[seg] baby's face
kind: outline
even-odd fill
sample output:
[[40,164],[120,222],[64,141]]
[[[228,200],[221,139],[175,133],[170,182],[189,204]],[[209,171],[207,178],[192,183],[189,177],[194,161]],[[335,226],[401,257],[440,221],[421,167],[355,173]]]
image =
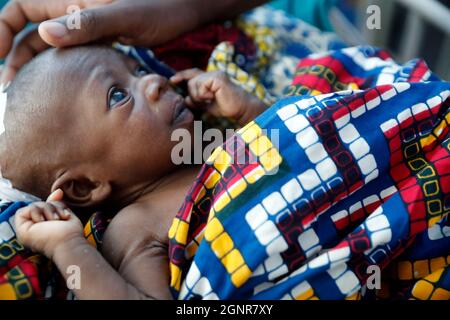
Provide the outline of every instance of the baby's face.
[[173,167],[170,157],[172,148],[177,142],[171,142],[171,136],[174,130],[181,128],[192,130],[193,124],[193,114],[185,106],[183,97],[176,93],[170,86],[167,79],[155,74],[149,74],[133,60],[111,49],[101,48],[83,48],[66,51],[55,51],[53,59],[56,75],[61,75],[61,87],[58,106],[61,110],[55,110],[57,116],[65,112],[71,124],[66,130],[73,130],[79,135],[80,151],[87,160],[96,159],[104,163],[105,174],[120,180],[124,183],[135,183],[139,180],[146,179],[155,174],[163,174]]

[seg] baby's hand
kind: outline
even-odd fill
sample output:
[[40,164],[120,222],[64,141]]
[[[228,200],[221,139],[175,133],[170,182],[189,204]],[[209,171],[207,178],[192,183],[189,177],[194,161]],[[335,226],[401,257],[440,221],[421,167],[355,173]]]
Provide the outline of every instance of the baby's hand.
[[18,210],[15,216],[15,223],[18,240],[25,246],[34,251],[43,254],[51,259],[58,245],[74,238],[83,237],[83,227],[80,221],[66,205],[62,201],[62,190],[57,190],[50,195],[46,202],[36,202]]
[[174,85],[186,80],[188,84],[189,97],[186,98],[187,105],[192,108],[206,108],[206,111],[216,117],[226,117],[234,120],[243,125],[251,121],[267,108],[259,99],[248,93],[231,81],[224,72],[219,71],[209,72],[204,72],[198,69],[188,69],[175,74],[170,80]]

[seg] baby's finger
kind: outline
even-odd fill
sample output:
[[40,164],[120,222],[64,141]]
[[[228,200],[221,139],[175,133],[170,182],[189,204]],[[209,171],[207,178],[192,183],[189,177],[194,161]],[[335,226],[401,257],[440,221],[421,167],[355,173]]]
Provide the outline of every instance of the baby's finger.
[[72,214],[73,214],[71,210],[67,208],[61,207],[57,207],[56,210],[58,215],[61,220],[68,220],[70,219]]
[[185,98],[185,102],[186,104],[189,108],[193,108],[193,110],[196,106],[191,97],[189,96]]
[[62,209],[60,210],[68,209],[68,207],[64,202],[60,201],[48,201],[50,202],[46,202],[52,205],[57,208]]
[[198,85],[197,83],[198,91],[198,98],[209,103],[213,100],[215,96],[213,91],[211,91],[210,85],[209,81],[201,82],[199,81]]
[[25,220],[31,220],[31,212],[29,207],[23,207],[19,209],[18,209],[15,215],[16,220],[18,219],[22,221]]
[[53,206],[51,204],[47,204],[41,208],[42,211],[44,216],[47,221],[58,220],[59,220],[59,217],[57,213],[57,209]]
[[198,88],[198,83],[195,79],[188,81],[188,89],[189,95],[194,103],[196,103],[200,102],[199,98],[197,97],[199,96],[198,92],[199,86]]
[[47,199],[47,201],[61,201],[63,199],[64,193],[61,189],[58,189],[51,193]]
[[31,212],[28,207],[25,207],[20,209],[16,212],[14,219],[16,228],[21,228],[25,227],[27,230],[33,223],[31,220]]
[[45,221],[45,219],[43,215],[43,210],[42,212],[41,208],[37,207],[34,206],[34,207],[29,208],[30,212],[30,216],[32,221],[35,223],[37,223]]

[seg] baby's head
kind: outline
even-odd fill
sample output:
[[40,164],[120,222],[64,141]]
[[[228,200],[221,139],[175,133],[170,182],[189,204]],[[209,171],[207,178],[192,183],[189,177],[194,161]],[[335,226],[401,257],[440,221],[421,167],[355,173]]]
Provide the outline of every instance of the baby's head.
[[173,91],[165,78],[152,74],[146,74],[135,61],[110,48],[93,46],[64,49],[51,49],[40,55],[22,69],[7,90],[7,106],[4,120],[5,132],[2,136],[0,162],[2,175],[11,181],[15,188],[44,198],[59,187],[64,191],[66,203],[75,207],[98,207],[106,201],[119,204],[150,185],[172,170],[174,166],[170,157],[174,143],[170,139],[173,131],[178,128],[192,129],[193,114],[186,109],[182,97]]

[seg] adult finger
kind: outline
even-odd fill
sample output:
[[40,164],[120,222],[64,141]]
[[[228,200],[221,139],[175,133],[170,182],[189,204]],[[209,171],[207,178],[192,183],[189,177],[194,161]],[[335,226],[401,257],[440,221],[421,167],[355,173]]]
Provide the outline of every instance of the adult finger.
[[116,2],[109,5],[82,10],[77,16],[73,15],[67,15],[41,23],[39,27],[39,33],[43,40],[54,47],[62,47],[79,45],[102,39],[124,37],[128,36],[129,30],[134,30],[133,23],[134,22],[123,18],[133,16],[135,8],[124,2]]
[[13,45],[14,39],[17,34],[24,29],[29,22],[41,22],[52,18],[59,17],[66,14],[67,9],[69,5],[78,5],[79,7],[83,7],[85,1],[81,0],[47,0],[43,1],[37,0],[10,0],[0,12],[0,57],[4,58],[9,52]]
[[0,83],[4,84],[12,80],[15,76],[19,69],[36,55],[44,50],[49,47],[40,37],[36,29],[29,31],[22,37],[18,38],[10,52],[6,58],[2,73],[0,79]]

